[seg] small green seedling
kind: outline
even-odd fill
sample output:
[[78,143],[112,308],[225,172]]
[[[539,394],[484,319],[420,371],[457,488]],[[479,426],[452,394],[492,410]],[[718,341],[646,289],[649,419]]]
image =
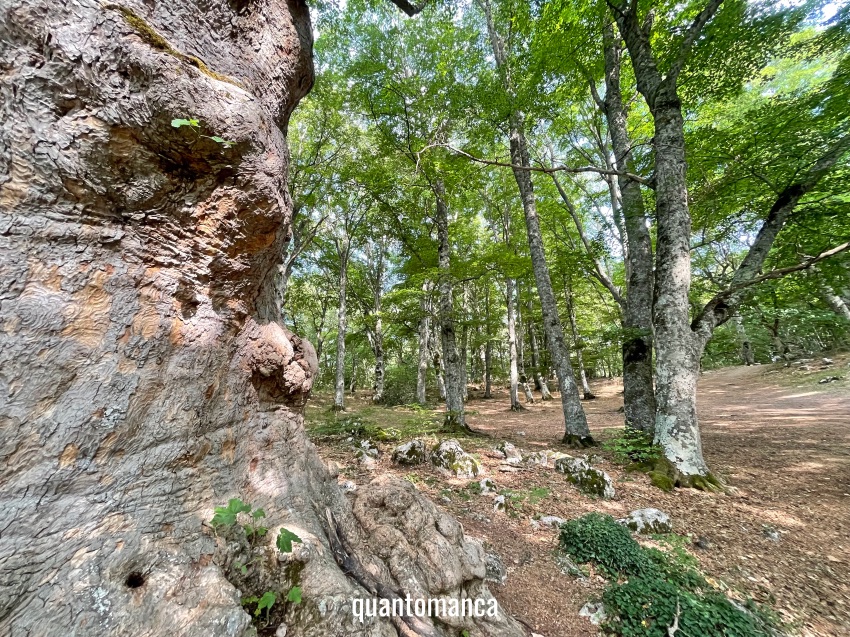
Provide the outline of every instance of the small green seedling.
[[301,603],[302,597],[302,590],[300,586],[294,586],[287,595],[287,601],[292,603],[297,604]]
[[229,148],[234,145],[234,142],[224,139],[219,136],[211,136],[202,134],[199,119],[174,118],[171,122],[172,127],[178,128],[185,127],[189,127],[197,136],[196,140],[202,138],[206,138],[223,145],[224,148]]
[[276,545],[279,550],[284,553],[288,553],[292,551],[292,546],[293,542],[301,543],[302,541],[300,537],[285,528],[281,528],[276,540]]

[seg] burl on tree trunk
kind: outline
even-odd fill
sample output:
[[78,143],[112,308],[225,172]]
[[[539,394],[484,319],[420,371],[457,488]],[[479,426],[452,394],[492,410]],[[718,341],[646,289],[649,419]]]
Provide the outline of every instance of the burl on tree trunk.
[[[228,551],[207,526],[215,507],[236,496],[265,510],[269,532],[263,576],[283,591],[297,583],[303,591],[301,604],[278,604],[289,635],[457,635],[460,629],[485,629],[468,621],[453,626],[373,619],[361,624],[351,614],[351,597],[369,595],[364,586],[383,594],[485,596],[483,550],[411,486],[383,480],[359,491],[353,506],[341,493],[304,433],[300,412],[318,365],[311,345],[279,326],[280,310],[274,274],[290,229],[291,205],[285,184],[288,158],[284,132],[289,114],[312,84],[311,32],[307,8],[301,1],[131,2],[0,0],[0,54],[3,66],[0,132],[0,621],[0,634],[13,636],[122,635],[248,636],[255,631],[239,597],[263,592],[233,587],[221,565]],[[304,540],[289,556],[276,554],[272,540],[282,525]],[[503,614],[485,626],[490,635],[523,635],[515,622]],[[198,119],[197,127],[172,127],[174,118]],[[339,564],[361,564],[360,577],[343,571]]]

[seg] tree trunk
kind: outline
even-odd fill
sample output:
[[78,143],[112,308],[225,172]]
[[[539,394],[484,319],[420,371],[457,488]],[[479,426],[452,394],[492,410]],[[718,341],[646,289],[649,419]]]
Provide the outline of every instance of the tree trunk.
[[427,403],[426,391],[429,351],[428,344],[430,328],[430,284],[427,282],[423,284],[422,295],[420,299],[420,311],[419,330],[418,334],[419,340],[419,360],[417,374],[417,387],[416,392],[418,404],[423,405]]
[[741,361],[745,365],[750,366],[755,363],[753,350],[752,349],[751,343],[743,323],[743,318],[737,313],[732,320],[734,324],[739,344]]
[[351,372],[349,383],[349,391],[352,395],[355,394],[356,389],[357,369],[357,361],[356,350],[352,350],[351,357],[352,361],[351,366],[352,367]]
[[552,396],[549,389],[547,381],[543,376],[540,370],[539,349],[535,328],[533,324],[529,323],[529,329],[532,351],[532,362],[536,388],[541,392],[541,399],[544,401],[551,400]]
[[[640,184],[630,178],[617,176],[616,183],[625,226],[626,246],[625,252],[627,281],[623,320],[624,334],[622,350],[623,359],[624,409],[626,426],[652,434],[655,426],[655,403],[652,362],[653,336],[652,314],[653,292],[653,265],[652,244]],[[620,80],[622,50],[619,39],[615,37],[613,24],[609,23],[604,30],[604,49],[606,92],[603,104],[615,158],[615,166],[620,172],[636,173],[631,151],[632,145],[627,126],[627,114],[621,91]]]
[[832,310],[837,314],[850,322],[850,308],[846,302],[839,296],[827,282],[821,280],[819,284],[824,299]]
[[[350,600],[395,591],[415,597],[491,598],[484,583],[484,550],[464,538],[461,526],[405,483],[385,477],[345,498],[306,437],[301,413],[318,364],[312,346],[281,326],[275,275],[290,221],[285,130],[290,112],[312,84],[311,27],[303,2],[148,3],[127,0],[120,6],[86,0],[67,4],[36,0],[0,0],[3,115],[0,124],[0,456],[0,635],[47,637],[247,637],[257,632],[239,598],[271,591],[277,596],[269,628],[304,637],[335,635],[391,637],[403,629],[387,617],[361,624],[350,612]],[[243,576],[235,566],[236,550],[208,527],[214,508],[238,497],[265,511],[269,531],[257,549],[261,559]],[[469,633],[518,637],[526,632],[500,610],[498,618],[463,621]],[[417,635],[455,636],[459,628],[413,618]],[[233,141],[230,147],[171,126],[174,118],[197,118],[203,134]],[[284,526],[302,539],[285,555],[274,548],[277,531]],[[301,605],[283,601],[295,584],[304,590]],[[373,580],[354,575],[353,563],[368,565]]]
[[462,397],[464,404],[468,399],[468,358],[469,323],[467,314],[468,302],[468,287],[464,284],[462,295],[463,316],[464,320],[461,330],[461,341],[459,350],[459,354]]
[[436,222],[438,238],[438,255],[440,306],[439,308],[441,339],[445,372],[446,411],[443,428],[448,431],[461,430],[468,430],[465,422],[461,368],[456,342],[450,261],[451,249],[448,228],[448,209],[445,199],[444,185],[437,179],[433,188],[436,200]]
[[[585,446],[594,444],[581,403],[574,377],[569,354],[558,312],[544,249],[530,171],[530,161],[524,131],[522,113],[514,110],[510,115],[510,154],[512,164],[523,168],[514,168],[513,172],[521,196],[533,270],[540,300],[544,326],[552,360],[557,373],[565,423],[564,443],[573,446]],[[488,0],[478,0],[484,11],[494,56],[502,77],[503,84],[508,95],[514,94],[510,77],[504,45],[494,26]]]
[[572,292],[568,286],[566,291],[567,299],[567,306],[570,324],[579,371],[583,392],[583,396],[585,400],[591,400],[596,398],[589,386],[583,360],[583,345],[578,331],[574,305],[573,302]]
[[520,411],[524,409],[520,403],[518,397],[518,391],[519,377],[517,357],[516,324],[514,292],[514,280],[510,278],[506,278],[506,298],[508,333],[508,343],[510,359],[510,409],[513,411]]
[[[347,326],[347,270],[350,247],[349,239],[347,237],[339,241],[338,250],[339,261],[338,296],[337,329],[336,350],[335,387],[333,411],[344,411],[345,381],[345,341]],[[354,377],[354,364],[352,364],[352,375],[351,380],[353,389]]]
[[492,398],[492,339],[490,333],[490,286],[488,284],[485,290],[485,320],[486,324],[485,329],[487,339],[485,344],[484,359],[484,386],[485,384],[484,398],[488,399]]

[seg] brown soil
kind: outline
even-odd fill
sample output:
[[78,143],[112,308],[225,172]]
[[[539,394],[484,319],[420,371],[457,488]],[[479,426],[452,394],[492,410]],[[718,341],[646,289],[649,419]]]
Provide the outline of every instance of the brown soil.
[[[779,365],[729,368],[704,373],[699,385],[699,407],[705,456],[711,468],[733,488],[731,493],[707,493],[686,489],[667,494],[651,486],[645,475],[625,472],[605,449],[594,449],[594,464],[608,472],[614,480],[618,497],[608,502],[581,495],[549,467],[505,473],[491,450],[499,440],[509,440],[524,450],[566,450],[558,442],[564,430],[559,401],[537,402],[518,414],[505,409],[507,394],[501,391],[493,400],[470,399],[469,425],[488,436],[462,439],[463,448],[477,455],[498,487],[516,494],[507,513],[494,513],[491,497],[471,494],[465,480],[447,480],[426,466],[410,469],[391,465],[388,453],[383,454],[377,471],[393,472],[406,477],[462,521],[467,534],[483,539],[500,556],[510,572],[504,586],[490,585],[501,606],[546,637],[574,637],[599,634],[595,626],[577,614],[583,603],[598,598],[605,581],[594,574],[583,580],[563,573],[556,562],[557,532],[550,528],[534,529],[532,517],[553,514],[568,519],[596,510],[621,518],[633,509],[656,507],[670,514],[677,534],[689,536],[706,548],[690,547],[706,574],[736,594],[745,594],[772,605],[800,636],[850,635],[850,383],[847,379],[822,385],[816,381],[827,375],[850,376],[846,355],[824,370],[816,358],[808,370],[797,365],[785,369]],[[598,399],[584,403],[594,437],[608,439],[623,425],[621,385],[615,380],[593,382]],[[321,453],[344,466],[342,478],[367,483],[374,475],[357,469],[349,447],[319,442]],[[351,405],[354,411],[368,403],[365,396]],[[781,533],[778,542],[767,535],[772,529]]]

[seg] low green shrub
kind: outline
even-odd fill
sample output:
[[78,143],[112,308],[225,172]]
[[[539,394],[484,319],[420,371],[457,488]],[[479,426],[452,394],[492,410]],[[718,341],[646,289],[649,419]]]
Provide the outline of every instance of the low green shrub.
[[615,461],[625,465],[634,465],[635,467],[650,468],[664,456],[659,447],[653,444],[652,436],[642,431],[627,426],[623,429],[613,438],[604,442],[602,447],[613,453]]
[[593,562],[612,578],[602,597],[607,617],[602,627],[608,633],[625,637],[669,637],[669,628],[676,626],[676,637],[772,637],[778,622],[776,616],[749,600],[739,603],[729,599],[720,591],[712,587],[697,569],[678,539],[668,544],[674,548],[672,554],[639,545],[626,528],[607,515],[592,513],[561,525],[560,543],[563,550],[579,563]]

